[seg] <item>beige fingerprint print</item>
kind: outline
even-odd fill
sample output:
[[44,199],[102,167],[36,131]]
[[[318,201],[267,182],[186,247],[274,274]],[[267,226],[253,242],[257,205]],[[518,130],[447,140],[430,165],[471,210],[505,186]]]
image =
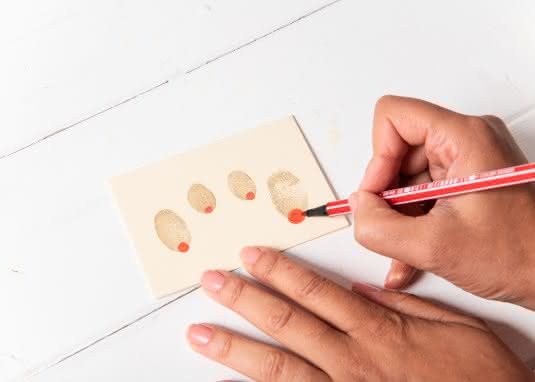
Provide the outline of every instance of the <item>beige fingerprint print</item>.
[[207,214],[212,213],[216,206],[216,199],[214,195],[208,188],[201,184],[193,184],[190,188],[188,192],[188,201],[192,208],[200,213]]
[[241,171],[234,171],[229,174],[227,179],[229,188],[234,195],[238,198],[244,200],[254,200],[256,196],[256,186],[253,180],[245,173]]
[[181,218],[171,210],[166,209],[158,212],[155,217],[154,221],[156,233],[164,245],[173,251],[186,252],[189,250],[192,238],[188,228],[184,220]]
[[268,179],[268,189],[273,203],[278,212],[288,219],[293,223],[301,223],[304,219],[304,212],[307,208],[308,202],[307,194],[303,187],[302,183],[298,177],[288,171],[282,170],[271,175]]

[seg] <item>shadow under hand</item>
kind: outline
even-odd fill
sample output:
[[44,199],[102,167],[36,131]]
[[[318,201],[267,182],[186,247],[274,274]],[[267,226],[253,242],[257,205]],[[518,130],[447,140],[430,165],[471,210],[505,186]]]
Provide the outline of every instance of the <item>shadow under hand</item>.
[[535,369],[535,341],[528,338],[518,330],[508,324],[501,322],[490,320],[485,320],[493,331],[507,344],[510,349],[532,369]]

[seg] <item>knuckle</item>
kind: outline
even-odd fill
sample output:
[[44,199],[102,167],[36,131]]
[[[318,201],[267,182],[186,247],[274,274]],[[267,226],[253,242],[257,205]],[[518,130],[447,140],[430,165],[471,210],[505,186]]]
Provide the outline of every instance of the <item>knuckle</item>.
[[265,256],[267,259],[267,261],[263,262],[257,271],[258,277],[263,280],[269,280],[273,271],[279,267],[285,260],[286,262],[286,257],[280,254],[275,254],[270,256]]
[[289,304],[282,302],[278,302],[273,308],[271,313],[268,316],[266,327],[273,333],[277,333],[285,329],[292,318],[296,313],[296,309]]
[[395,333],[397,328],[400,323],[400,316],[393,312],[385,311],[382,318],[375,323],[373,330],[379,337],[387,336],[388,338],[392,338],[394,333]]
[[496,144],[501,138],[503,134],[507,129],[503,123],[498,117],[490,116],[485,116],[481,117],[477,116],[468,116],[468,125],[471,130],[475,133],[475,138],[479,141],[483,143],[490,144]]
[[375,106],[375,110],[378,111],[383,109],[389,104],[396,98],[396,96],[390,95],[383,95],[377,100]]
[[468,116],[466,122],[468,127],[472,129],[479,130],[488,130],[490,127],[489,123],[483,118],[482,117],[474,116]]
[[502,119],[497,116],[493,115],[485,115],[481,117],[481,118],[487,122],[489,124],[495,128],[500,130],[504,130],[506,129],[506,125]]
[[225,360],[229,356],[232,346],[233,339],[233,335],[230,333],[225,333],[220,343],[215,352],[215,355],[217,359],[221,360]]
[[315,298],[319,296],[327,290],[332,286],[332,282],[326,278],[316,273],[313,273],[304,279],[306,280],[299,286],[298,286],[296,291],[297,295],[303,298]]
[[304,335],[311,340],[317,343],[329,343],[333,337],[333,335],[335,332],[330,325],[322,324],[312,325],[308,327],[303,329],[303,335]]
[[372,329],[375,334],[380,338],[387,338],[392,342],[396,344],[401,346],[405,340],[406,336],[406,319],[400,314],[396,312],[392,311],[385,311],[382,319],[377,321]]
[[409,293],[401,292],[397,292],[397,300],[395,304],[397,306],[401,306],[399,307],[410,305],[412,301],[414,301],[415,296]]
[[490,120],[485,117],[471,116],[468,119],[468,125],[474,133],[474,139],[480,144],[493,146],[499,143],[503,135],[504,131]]
[[284,376],[287,359],[287,355],[279,350],[271,350],[266,356],[263,361],[261,367],[261,373],[263,380],[270,381],[276,381],[283,380],[282,377]]
[[242,279],[235,277],[237,278],[232,278],[231,286],[226,298],[226,305],[231,308],[237,305],[237,304],[240,299],[244,289],[246,285],[244,281]]
[[450,165],[457,158],[459,154],[461,138],[466,137],[468,133],[461,130],[457,123],[446,124],[449,128],[438,128],[431,131],[426,140],[426,154],[429,159],[435,160],[446,165]]

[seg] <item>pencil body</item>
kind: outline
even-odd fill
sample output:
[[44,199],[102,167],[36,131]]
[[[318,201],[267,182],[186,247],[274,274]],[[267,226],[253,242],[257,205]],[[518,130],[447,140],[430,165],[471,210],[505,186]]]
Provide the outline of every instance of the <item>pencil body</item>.
[[[382,192],[379,195],[392,205],[399,205],[420,202],[458,195],[474,192],[499,188],[534,182],[535,182],[535,163],[534,163],[485,172],[480,174],[441,180],[423,184],[404,187]],[[336,216],[350,213],[351,209],[347,199],[330,202],[325,205],[305,211],[306,216]]]

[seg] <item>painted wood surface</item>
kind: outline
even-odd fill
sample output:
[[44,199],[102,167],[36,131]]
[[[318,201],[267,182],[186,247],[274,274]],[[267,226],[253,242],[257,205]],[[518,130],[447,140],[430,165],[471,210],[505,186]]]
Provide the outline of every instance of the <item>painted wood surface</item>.
[[[263,339],[252,327],[195,291],[183,298],[154,301],[148,292],[107,187],[107,178],[133,168],[289,114],[295,114],[331,183],[340,197],[349,194],[357,186],[371,152],[370,133],[374,102],[381,94],[392,93],[421,97],[467,113],[496,114],[511,122],[511,129],[530,159],[535,162],[535,86],[535,4],[530,1],[509,2],[455,1],[444,3],[383,1],[368,3],[343,0],[305,16],[327,2],[223,2],[209,2],[208,18],[201,3],[191,2],[152,8],[144,3],[80,4],[99,31],[86,34],[85,54],[101,62],[96,65],[74,63],[60,50],[42,51],[42,59],[56,69],[33,74],[33,80],[2,89],[2,103],[10,105],[0,130],[3,154],[10,152],[104,109],[109,110],[0,160],[1,183],[0,298],[5,305],[0,320],[0,380],[32,376],[31,381],[150,380],[212,381],[239,377],[236,373],[208,362],[189,351],[182,335],[189,323],[201,321],[215,322]],[[535,358],[535,314],[516,307],[478,299],[431,275],[424,275],[410,292],[434,298],[491,321],[498,333],[525,361]],[[381,285],[389,261],[356,245],[349,229],[295,248],[291,253],[343,282],[356,279]],[[45,37],[59,46],[62,37],[82,53],[75,41],[81,22],[60,21],[77,13],[63,3],[55,10],[42,8],[44,23],[35,22],[32,32],[19,26],[9,43],[32,55]],[[170,9],[181,16],[198,4],[199,19],[185,17],[184,32],[172,34]],[[117,10],[101,17],[99,11],[114,6],[131,10],[130,19]],[[15,75],[5,79],[24,78],[19,62],[9,55]],[[103,27],[127,20],[127,32]],[[136,46],[122,50],[111,42],[125,40]],[[138,49],[159,44],[159,35],[166,42],[142,55]],[[115,107],[113,106],[158,84],[162,85]],[[249,41],[255,41],[221,57],[227,51]],[[176,47],[172,59],[163,45]],[[57,84],[41,91],[37,83]],[[143,35],[142,30],[156,30],[159,34]],[[95,68],[95,78],[88,74],[87,67]]]
[[4,5],[0,17],[0,43],[2,47],[0,66],[0,101],[3,106],[0,118],[0,157],[101,112],[138,94],[149,90],[174,77],[182,75],[206,63],[243,46],[328,4],[334,0],[261,1],[233,0],[179,0],[136,1],[113,0],[57,0],[51,1],[21,0]]

